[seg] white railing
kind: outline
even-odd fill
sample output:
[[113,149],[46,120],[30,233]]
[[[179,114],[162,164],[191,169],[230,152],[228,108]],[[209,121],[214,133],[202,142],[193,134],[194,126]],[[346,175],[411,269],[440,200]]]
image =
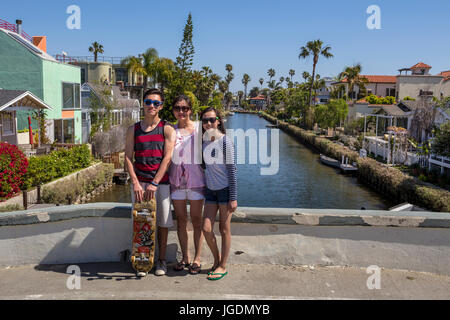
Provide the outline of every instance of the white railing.
[[431,154],[429,158],[429,170],[431,170],[431,164],[436,164],[434,165],[440,166],[441,172],[442,175],[444,172],[444,168],[446,168],[450,169],[450,158],[434,154]]

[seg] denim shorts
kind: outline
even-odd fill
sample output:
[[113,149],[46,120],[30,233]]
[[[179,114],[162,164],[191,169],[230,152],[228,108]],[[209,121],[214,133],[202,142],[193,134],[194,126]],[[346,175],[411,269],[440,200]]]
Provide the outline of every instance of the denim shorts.
[[207,188],[206,187],[205,199],[205,203],[209,203],[221,205],[228,205],[229,199],[229,187],[226,187],[226,188],[218,190],[211,190]]

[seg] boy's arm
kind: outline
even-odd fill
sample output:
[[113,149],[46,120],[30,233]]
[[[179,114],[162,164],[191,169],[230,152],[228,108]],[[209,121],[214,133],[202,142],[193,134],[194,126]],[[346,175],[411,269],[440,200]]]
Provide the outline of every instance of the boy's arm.
[[133,162],[134,152],[134,125],[129,127],[126,134],[125,151],[125,169],[129,174],[133,185],[133,189],[135,192],[135,198],[137,202],[142,202],[142,197],[143,191],[141,187],[138,179],[134,170]]

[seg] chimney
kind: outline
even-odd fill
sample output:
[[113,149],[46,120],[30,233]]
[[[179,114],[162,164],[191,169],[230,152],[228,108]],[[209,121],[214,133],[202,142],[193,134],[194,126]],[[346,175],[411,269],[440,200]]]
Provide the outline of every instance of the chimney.
[[22,35],[22,20],[17,19],[16,22],[16,32],[20,35]]
[[32,37],[33,43],[34,45],[44,52],[47,52],[46,36],[34,36]]

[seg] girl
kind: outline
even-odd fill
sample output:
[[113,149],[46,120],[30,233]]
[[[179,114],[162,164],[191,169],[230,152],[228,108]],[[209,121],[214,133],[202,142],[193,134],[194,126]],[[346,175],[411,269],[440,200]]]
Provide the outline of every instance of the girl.
[[[194,161],[195,155],[194,143],[201,133],[199,122],[195,122],[191,120],[192,109],[191,100],[186,95],[180,95],[175,100],[173,108],[173,113],[178,121],[175,126],[176,138],[171,167],[169,170],[169,175],[171,187],[171,197],[177,219],[177,227],[178,237],[183,257],[181,261],[174,266],[174,271],[182,271],[186,266],[191,274],[198,274],[201,270],[200,260],[202,244],[202,211],[204,199],[205,176],[200,161]],[[195,256],[192,264],[189,263],[188,240],[187,225],[188,221],[187,214],[187,200],[190,200],[190,216],[194,231],[194,236]],[[201,152],[200,147],[198,151]]]
[[[203,155],[206,169],[205,170],[206,184],[205,205],[203,221],[203,232],[208,245],[211,250],[214,257],[214,266],[208,274],[208,280],[219,280],[229,273],[226,269],[226,263],[229,255],[231,243],[231,234],[230,225],[232,214],[237,208],[237,197],[236,166],[234,160],[234,147],[232,141],[225,135],[225,131],[220,114],[213,107],[209,107],[201,113],[201,117],[204,135],[203,150]],[[218,210],[219,212],[219,229],[221,234],[222,242],[221,253],[219,253],[216,238],[213,231]]]

